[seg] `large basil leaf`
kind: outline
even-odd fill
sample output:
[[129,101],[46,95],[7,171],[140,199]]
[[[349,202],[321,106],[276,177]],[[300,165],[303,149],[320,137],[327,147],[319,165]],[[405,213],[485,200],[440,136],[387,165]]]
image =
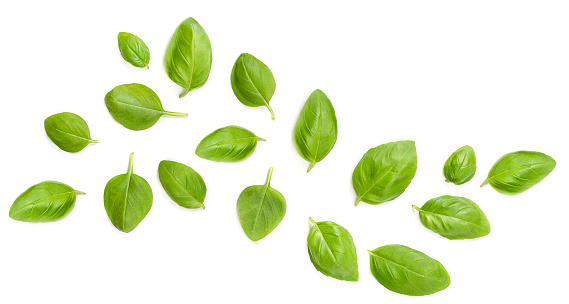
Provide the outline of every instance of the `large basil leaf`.
[[307,240],[309,257],[311,261],[317,270],[326,275],[340,280],[353,281],[358,281],[358,270],[356,250],[352,237],[348,231],[343,227],[333,222],[327,221],[317,223],[311,218],[309,218],[313,225],[310,230]]
[[228,126],[216,130],[205,137],[198,145],[195,152],[197,156],[209,160],[221,162],[236,162],[244,160],[250,156],[254,151],[259,140],[264,141],[265,139],[259,137],[247,129],[237,126]]
[[114,119],[123,126],[131,130],[144,130],[154,125],[162,115],[186,117],[188,113],[182,113],[165,111],[159,98],[153,90],[144,85],[136,83],[119,85],[106,94],[105,101],[107,108]]
[[206,82],[210,73],[212,61],[212,52],[209,38],[205,31],[197,21],[191,17],[184,20],[176,29],[171,39],[165,55],[165,65],[166,73],[172,81],[181,86],[184,90],[179,97],[183,97],[189,92],[203,86]]
[[378,282],[391,291],[402,294],[413,296],[420,296],[432,294],[437,292],[443,290],[450,285],[450,278],[446,270],[441,263],[433,259],[421,252],[405,246],[393,244],[379,247],[369,252],[370,256],[370,264],[371,272]]
[[285,216],[286,210],[286,202],[284,196],[278,191],[270,186],[273,169],[271,166],[265,185],[256,185],[248,187],[242,191],[238,199],[237,206],[238,214],[241,225],[247,237],[253,241],[257,241],[265,237],[275,229]]
[[237,59],[233,67],[231,77],[231,83],[234,93],[241,103],[247,106],[252,107],[266,106],[270,112],[273,120],[275,117],[274,113],[269,104],[276,88],[276,82],[270,69],[262,62],[250,54],[242,53]]
[[447,160],[444,165],[443,169],[446,180],[453,183],[457,185],[463,184],[471,180],[475,174],[476,170],[476,159],[474,151],[472,147],[466,145],[455,151]]
[[204,203],[207,189],[204,181],[200,175],[190,167],[180,163],[172,161],[164,160],[160,162],[158,169],[159,179],[164,189],[170,198],[179,205],[186,208],[205,208]]
[[356,167],[353,173],[352,180],[354,189],[357,195],[356,206],[362,201],[371,204],[379,204],[394,199],[402,194],[411,182],[416,172],[417,166],[417,159],[415,142],[406,140],[408,141],[400,141],[384,144],[371,149],[364,155]]
[[29,188],[17,197],[9,211],[9,215],[12,219],[25,222],[52,222],[66,217],[73,208],[75,204],[77,194],[85,194],[84,192],[78,191],[67,185],[56,181],[44,181]]
[[55,114],[45,118],[44,125],[47,136],[61,149],[65,151],[74,153],[82,150],[90,143],[96,143],[99,141],[91,139],[88,126],[84,119],[74,113],[66,112]]
[[142,39],[135,35],[127,32],[119,32],[118,37],[118,44],[120,52],[123,58],[124,59],[131,64],[136,67],[144,67],[148,68],[150,57],[149,49]]
[[493,188],[499,192],[506,194],[515,194],[520,193],[532,187],[546,177],[556,167],[556,161],[548,155],[539,152],[529,151],[519,151],[504,155],[495,163],[488,174],[487,179],[483,182],[481,186],[488,182]]
[[335,112],[331,102],[322,90],[315,90],[309,97],[304,105],[296,122],[294,133],[294,143],[297,151],[302,158],[311,163],[308,172],[313,168],[315,164],[325,158],[333,147],[337,139],[337,122]]
[[476,203],[466,198],[456,196],[444,195],[427,201],[421,208],[413,205],[414,208],[419,211],[421,221],[424,226],[446,238],[453,240],[460,239],[470,239],[482,237],[490,233],[490,224],[486,216]]
[[104,205],[108,216],[114,226],[119,230],[126,233],[131,231],[137,227],[139,223],[143,220],[150,210],[152,206],[153,198],[152,189],[145,179],[133,173],[133,157],[134,153],[131,153],[129,161],[129,167],[127,173],[116,176],[109,180],[104,190]]

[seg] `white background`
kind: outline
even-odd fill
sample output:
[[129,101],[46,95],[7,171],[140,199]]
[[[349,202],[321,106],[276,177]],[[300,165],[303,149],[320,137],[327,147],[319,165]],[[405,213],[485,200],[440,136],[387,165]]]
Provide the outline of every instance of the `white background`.
[[[569,69],[569,4],[565,1],[321,1],[287,1],[277,5],[267,1],[175,1],[37,1],[8,1],[0,9],[0,72],[2,92],[0,202],[0,303],[201,303],[215,302],[272,303],[308,302],[447,303],[508,300],[540,300],[558,303],[567,298],[568,167],[567,112]],[[350,175],[360,158],[371,146],[402,139],[415,140],[419,159],[417,174],[408,189],[396,200],[375,206],[363,203],[355,207]],[[417,298],[396,294],[384,288],[371,276],[367,250],[393,243],[408,245],[442,262],[451,276],[452,285],[438,294]],[[165,50],[176,25],[191,15],[208,32],[213,50],[213,65],[207,85],[179,99],[182,89],[168,79],[163,66]],[[423,227],[411,206],[443,194],[466,196],[480,205],[492,223],[492,232],[484,238],[468,241],[449,241]],[[310,215],[317,221],[332,220],[349,229],[357,246],[360,280],[356,283],[333,280],[314,270],[305,248]],[[330,154],[307,175],[308,163],[299,157],[292,143],[292,130],[299,111],[309,94],[316,88],[325,91],[335,107],[339,126],[338,142]],[[135,152],[134,171],[151,184],[155,200],[147,218],[130,234],[120,232],[109,222],[103,204],[103,190],[110,177],[126,172],[130,152]],[[272,185],[287,197],[287,216],[269,236],[255,244],[242,232],[235,209],[238,194],[249,185],[264,183],[269,166],[275,166]],[[133,82],[147,84],[159,95],[166,110],[190,113],[188,118],[163,117],[151,129],[131,132],[114,121],[104,105],[104,95],[116,85]],[[503,154],[519,150],[538,150],[554,157],[558,167],[542,182],[521,195],[505,196],[488,187],[478,188],[491,166]],[[74,210],[61,222],[35,224],[16,222],[7,216],[13,200],[29,186],[45,180],[58,180],[88,194],[78,197]],[[246,108],[235,98],[230,85],[230,72],[236,58],[243,52],[251,53],[269,66],[276,78],[277,88],[271,104],[277,116],[274,122],[265,108]],[[239,164],[216,163],[198,158],[193,152],[201,139],[216,128],[234,124],[248,128],[268,141],[259,143],[253,156]],[[207,185],[206,210],[187,210],[173,203],[161,188],[156,167],[163,158],[183,162],[201,173]],[[46,136],[42,123],[47,116],[64,111],[77,113],[87,121],[93,138],[100,141],[75,154],[60,151]],[[441,170],[448,155],[467,143],[477,154],[478,170],[472,181],[460,187],[445,183]],[[141,37],[151,49],[150,70],[134,68],[121,58],[117,45],[117,32],[126,30]]]

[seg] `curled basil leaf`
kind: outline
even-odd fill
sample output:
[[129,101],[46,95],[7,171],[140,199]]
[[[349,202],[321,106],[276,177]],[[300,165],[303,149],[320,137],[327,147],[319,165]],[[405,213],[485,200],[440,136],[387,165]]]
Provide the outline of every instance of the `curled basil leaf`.
[[123,126],[131,130],[144,130],[154,125],[162,115],[186,117],[189,114],[175,112],[165,111],[159,98],[153,90],[144,85],[136,83],[119,85],[106,94],[105,101],[107,108],[114,119]]
[[371,272],[378,282],[388,289],[394,292],[406,295],[415,296],[422,296],[432,294],[445,289],[450,285],[450,278],[446,270],[442,264],[421,252],[405,246],[393,244],[379,247],[369,252],[370,256],[370,264]]
[[379,204],[396,198],[402,194],[411,182],[416,172],[417,166],[417,159],[415,142],[406,140],[408,141],[400,141],[383,144],[369,150],[362,158],[356,167],[353,173],[352,180],[354,189],[357,195],[356,206],[361,201],[371,204]]
[[311,261],[316,269],[325,275],[341,280],[350,281],[358,281],[358,270],[356,249],[351,234],[343,227],[333,222],[328,221],[320,222],[316,222],[311,218],[309,218],[313,225],[310,230],[307,240],[309,257]]
[[275,229],[285,216],[286,210],[286,202],[284,196],[278,191],[270,186],[273,169],[274,168],[270,167],[265,185],[256,185],[248,187],[242,191],[238,199],[237,206],[238,214],[241,225],[248,238],[253,241],[257,241],[267,236]]
[[302,158],[311,163],[308,172],[313,168],[315,164],[325,158],[332,149],[337,139],[337,122],[335,112],[331,102],[322,90],[315,90],[309,97],[304,105],[296,122],[294,133],[294,143],[297,151]]
[[474,151],[472,147],[466,145],[453,153],[447,160],[444,165],[444,175],[447,181],[459,185],[463,184],[471,180],[475,174],[476,170],[476,159]]
[[135,35],[127,32],[119,32],[118,37],[118,44],[120,52],[124,60],[136,67],[144,67],[148,68],[150,57],[149,49],[142,39]]
[[236,162],[244,160],[250,156],[254,151],[259,140],[265,141],[265,139],[258,137],[252,132],[244,128],[237,126],[228,126],[216,130],[205,137],[198,145],[195,152],[197,156],[209,160],[221,162]]
[[523,192],[535,185],[545,178],[556,167],[556,161],[551,157],[543,153],[531,151],[519,151],[517,152],[509,153],[501,157],[493,166],[488,174],[487,179],[481,184],[489,183],[496,191],[506,194],[515,194]]
[[127,173],[116,176],[109,180],[104,190],[104,205],[108,216],[113,225],[120,231],[127,233],[135,229],[142,220],[146,217],[152,206],[153,196],[151,187],[145,179],[133,173],[133,158],[134,152],[129,157],[129,165]]
[[200,175],[190,167],[178,162],[164,160],[160,162],[158,169],[159,179],[164,189],[170,198],[179,205],[186,208],[205,208],[204,203],[207,189],[204,181]]
[[252,107],[266,106],[270,112],[273,120],[275,119],[274,113],[269,104],[276,88],[276,82],[270,69],[262,62],[250,54],[242,53],[237,59],[233,67],[231,77],[231,84],[234,93],[240,102],[247,106]]
[[85,194],[85,193],[74,189],[66,184],[54,181],[44,181],[29,188],[17,197],[9,211],[9,215],[12,219],[25,222],[51,222],[59,220],[67,216],[71,211],[75,204],[77,194]]
[[166,72],[170,79],[185,90],[179,96],[183,97],[191,91],[202,87],[208,79],[210,73],[212,61],[212,52],[209,38],[205,31],[197,21],[191,17],[184,20],[176,29],[170,41],[170,43],[166,51],[165,62],[165,66]]
[[479,206],[469,199],[463,197],[444,195],[427,201],[421,208],[413,205],[414,208],[419,211],[420,219],[423,225],[427,228],[444,237],[452,240],[471,239],[482,237],[490,233],[491,228],[488,219]]
[[44,125],[47,136],[62,150],[73,153],[78,152],[85,148],[90,143],[96,143],[99,141],[91,139],[88,125],[83,118],[73,113],[67,112],[55,114],[45,118]]

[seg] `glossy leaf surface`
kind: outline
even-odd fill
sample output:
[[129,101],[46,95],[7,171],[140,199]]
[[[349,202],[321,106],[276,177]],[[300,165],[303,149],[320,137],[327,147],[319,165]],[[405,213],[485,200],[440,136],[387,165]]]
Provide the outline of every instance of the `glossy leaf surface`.
[[65,112],[62,113],[54,114],[45,119],[44,126],[47,136],[62,150],[73,153],[78,152],[85,148],[90,143],[96,143],[99,141],[91,139],[89,127],[83,118],[73,113]]
[[254,151],[259,140],[264,141],[264,139],[257,136],[252,132],[244,128],[237,126],[228,126],[216,130],[205,137],[198,145],[195,152],[197,156],[209,160],[221,162],[236,162],[244,160],[250,156]]
[[148,66],[150,59],[150,53],[148,47],[141,38],[133,34],[126,32],[119,32],[118,37],[118,44],[120,52],[124,60],[136,67],[144,67],[148,68]]
[[172,161],[162,160],[159,165],[158,172],[160,181],[164,189],[170,198],[179,205],[186,208],[205,208],[204,203],[207,189],[204,181],[200,175],[190,167],[180,163]]
[[275,119],[274,113],[269,103],[276,89],[276,82],[270,69],[262,62],[251,54],[243,53],[237,59],[233,67],[231,77],[231,84],[234,93],[240,102],[247,106],[252,107],[266,106],[270,112],[273,119]]
[[444,165],[443,171],[445,177],[448,182],[451,182],[457,185],[463,184],[471,180],[475,174],[476,170],[476,159],[474,151],[472,147],[467,145],[462,147],[453,153],[447,160]]

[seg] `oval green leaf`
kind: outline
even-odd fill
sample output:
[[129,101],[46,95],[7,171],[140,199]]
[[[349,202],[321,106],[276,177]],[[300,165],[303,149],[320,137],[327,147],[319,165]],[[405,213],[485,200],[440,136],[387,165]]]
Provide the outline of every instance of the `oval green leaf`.
[[450,278],[446,270],[441,263],[433,259],[421,252],[405,246],[393,244],[380,247],[368,252],[370,255],[370,264],[371,272],[378,282],[388,289],[394,292],[411,296],[420,296],[432,294],[445,289],[450,285]]
[[190,167],[178,162],[164,160],[159,163],[158,169],[159,179],[164,189],[170,198],[179,205],[186,208],[205,208],[204,203],[207,189],[204,181],[200,175]]
[[402,194],[411,182],[416,172],[417,166],[417,159],[415,142],[406,140],[408,141],[400,141],[384,144],[371,149],[364,155],[356,167],[353,173],[352,180],[354,189],[357,195],[356,206],[361,201],[371,204],[379,204],[396,198]]
[[309,97],[303,107],[296,122],[294,133],[294,143],[297,151],[301,157],[310,163],[309,172],[314,166],[318,162],[325,158],[334,146],[337,139],[337,122],[334,108],[325,93],[320,90],[315,90]]
[[276,89],[276,82],[270,69],[262,62],[251,54],[243,53],[237,59],[233,67],[231,75],[231,84],[234,93],[240,102],[247,106],[252,107],[266,106],[270,112],[273,120],[275,117],[274,113],[269,103]]
[[209,160],[221,162],[236,162],[244,160],[250,156],[254,151],[259,140],[264,141],[265,139],[258,137],[252,132],[244,128],[237,126],[228,126],[216,130],[205,137],[198,145],[195,152],[197,156]]
[[273,169],[271,166],[265,185],[250,186],[243,190],[238,199],[237,205],[238,215],[242,228],[249,239],[253,241],[257,241],[265,237],[275,229],[285,216],[286,210],[286,202],[284,196],[278,191],[270,186]]
[[413,205],[414,208],[419,211],[420,219],[423,225],[434,232],[439,234],[444,237],[452,240],[471,239],[482,237],[488,235],[491,229],[488,219],[479,206],[469,199],[463,197],[444,195],[427,201],[421,208]]
[[515,194],[523,192],[535,185],[545,178],[556,167],[556,161],[551,157],[543,153],[532,151],[519,151],[504,155],[495,163],[488,174],[487,179],[481,184],[489,183],[496,191],[506,194]]
[[67,185],[56,181],[44,181],[29,188],[20,195],[19,195],[10,208],[9,215],[12,219],[25,222],[51,222],[59,220],[67,216],[71,211],[75,204],[77,194],[85,194],[84,192],[78,191]]
[[463,184],[471,180],[475,174],[476,170],[476,159],[474,151],[472,147],[466,145],[455,151],[447,160],[444,165],[443,171],[445,177],[447,181],[459,185]]
[[104,205],[108,216],[113,225],[120,231],[127,233],[135,229],[142,220],[146,217],[152,206],[153,196],[151,187],[145,179],[133,173],[133,157],[134,153],[131,153],[129,161],[129,167],[127,173],[116,176],[109,180],[104,190]]
[[88,125],[83,118],[73,113],[67,112],[55,114],[45,118],[44,125],[47,136],[62,150],[73,153],[78,152],[85,148],[90,143],[96,143],[99,141],[91,139]]
[[206,82],[210,73],[212,61],[212,52],[209,38],[205,31],[197,21],[191,17],[184,20],[176,29],[170,41],[170,43],[166,51],[165,62],[165,66],[166,72],[170,79],[185,90],[179,96],[183,97],[189,92],[203,86]]
[[162,115],[186,117],[188,113],[182,113],[165,111],[159,98],[153,90],[144,85],[136,83],[119,85],[106,94],[105,101],[107,108],[114,119],[123,126],[131,130],[144,130],[154,125]]
[[124,60],[136,67],[144,67],[148,68],[150,57],[149,49],[142,39],[135,35],[127,32],[119,32],[118,37],[118,44],[120,52]]
[[358,269],[356,249],[351,234],[343,227],[333,222],[328,221],[320,222],[316,222],[311,218],[309,218],[313,225],[310,230],[307,240],[309,257],[311,261],[316,269],[323,274],[340,280],[351,281],[358,281]]

